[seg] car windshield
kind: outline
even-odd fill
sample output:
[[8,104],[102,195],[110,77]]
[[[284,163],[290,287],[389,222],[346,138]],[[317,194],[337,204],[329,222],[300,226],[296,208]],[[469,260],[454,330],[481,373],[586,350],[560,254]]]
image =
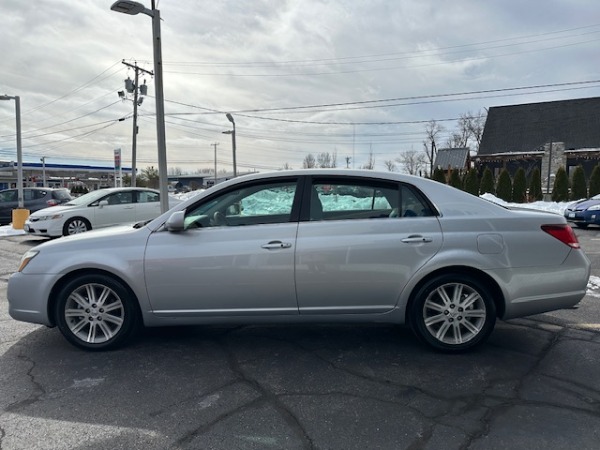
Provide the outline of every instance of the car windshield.
[[86,205],[95,201],[111,192],[111,190],[99,189],[88,193],[69,201],[63,205],[70,206],[77,206]]

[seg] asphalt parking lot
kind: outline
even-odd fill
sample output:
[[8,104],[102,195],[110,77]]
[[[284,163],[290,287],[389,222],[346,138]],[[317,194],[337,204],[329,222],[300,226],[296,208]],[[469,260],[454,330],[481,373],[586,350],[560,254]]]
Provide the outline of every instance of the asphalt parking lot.
[[[88,353],[73,348],[53,329],[13,321],[7,314],[6,287],[9,275],[16,269],[21,253],[44,240],[12,235],[0,240],[0,449],[479,449],[598,449],[600,438],[600,285],[593,283],[578,308],[498,323],[488,343],[477,351],[461,355],[435,354],[417,342],[408,329],[385,325],[195,327],[146,330],[132,345],[114,352]],[[600,227],[577,231],[582,247],[593,262],[593,281],[600,278]]]

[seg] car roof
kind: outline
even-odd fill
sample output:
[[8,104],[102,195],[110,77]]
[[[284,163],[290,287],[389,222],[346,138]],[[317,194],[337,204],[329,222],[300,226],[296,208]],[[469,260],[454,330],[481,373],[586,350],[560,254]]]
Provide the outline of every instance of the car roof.
[[[66,188],[62,188],[42,187],[23,187],[23,190],[39,190],[50,191],[65,190],[69,190]],[[12,188],[8,189],[0,190],[0,192],[13,191],[15,191],[19,189],[17,188]]]
[[139,187],[135,186],[137,187],[121,187],[103,188],[95,190],[93,191],[111,192],[128,191],[133,190],[146,191],[150,191],[158,193],[160,192],[156,189],[143,187]]

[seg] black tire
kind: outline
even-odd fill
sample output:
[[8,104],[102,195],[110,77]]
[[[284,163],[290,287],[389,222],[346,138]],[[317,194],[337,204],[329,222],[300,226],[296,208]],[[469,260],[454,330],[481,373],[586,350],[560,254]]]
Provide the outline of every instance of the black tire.
[[74,217],[66,221],[63,227],[63,236],[67,236],[81,233],[92,229],[90,222],[86,219],[81,217]]
[[575,223],[575,226],[578,228],[584,229],[588,227],[588,224],[584,223]]
[[55,306],[55,317],[56,323],[61,332],[70,343],[82,349],[96,351],[114,349],[121,345],[136,332],[140,323],[140,316],[136,301],[122,283],[106,275],[98,274],[91,274],[78,277],[68,282],[59,292]]
[[486,286],[472,277],[464,274],[443,274],[428,281],[420,288],[414,297],[409,312],[409,318],[410,324],[417,337],[436,350],[447,352],[462,352],[473,348],[484,342],[493,330],[496,322],[496,307],[492,296]]

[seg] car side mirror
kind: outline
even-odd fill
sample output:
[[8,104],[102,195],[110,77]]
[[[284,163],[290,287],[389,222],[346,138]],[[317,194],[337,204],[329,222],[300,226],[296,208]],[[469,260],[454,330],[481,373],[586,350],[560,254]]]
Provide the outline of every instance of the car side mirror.
[[177,211],[170,215],[165,224],[166,229],[171,232],[175,232],[184,231],[185,227],[185,221],[184,223],[185,215],[185,211]]
[[108,201],[106,200],[101,200],[98,204],[99,207],[101,208],[107,205],[108,205]]

